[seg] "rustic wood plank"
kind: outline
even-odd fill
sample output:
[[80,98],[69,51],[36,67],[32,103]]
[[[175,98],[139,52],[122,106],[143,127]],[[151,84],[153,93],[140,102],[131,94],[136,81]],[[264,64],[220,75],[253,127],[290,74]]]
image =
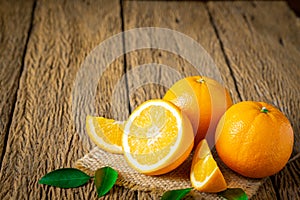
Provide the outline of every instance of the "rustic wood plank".
[[[228,57],[229,63],[237,82],[238,89],[243,100],[249,100],[264,101],[273,104],[285,113],[291,122],[294,130],[295,138],[293,156],[300,152],[300,131],[299,112],[300,98],[299,77],[300,73],[299,69],[300,57],[299,45],[300,41],[300,33],[299,20],[289,8],[285,2],[242,2],[226,3],[210,2],[208,5],[209,12],[213,19],[213,24],[216,28],[225,50],[225,55]],[[271,177],[271,178],[277,198],[282,199],[292,199],[299,194],[299,176],[294,175],[297,170],[293,161],[293,164],[289,164],[279,173]],[[272,189],[265,186],[267,191]],[[272,15],[269,13],[277,13]]]
[[20,76],[22,72],[22,68],[23,56],[25,51],[27,39],[30,31],[31,17],[33,10],[33,1],[4,1],[0,1],[0,74],[0,97],[1,95],[0,104],[0,160],[0,168],[2,161],[3,155],[5,152],[5,144],[10,124],[10,122],[15,102]]
[[[118,0],[112,1],[51,1],[37,1],[32,30],[26,53],[24,71],[21,77],[18,95],[7,144],[7,148],[0,175],[0,199],[97,199],[96,190],[92,183],[76,189],[60,189],[37,184],[38,180],[45,174],[55,169],[66,167],[72,167],[75,161],[87,153],[92,147],[89,143],[85,143],[76,130],[72,110],[72,91],[77,73],[82,63],[89,52],[101,42],[113,35],[121,32],[120,4]],[[103,96],[110,96],[112,90],[124,71],[123,57],[111,64],[106,74],[99,79],[98,92],[103,90],[102,97],[96,96],[97,113],[108,116],[110,111],[110,99]],[[118,199],[127,196],[135,196],[134,192],[121,188],[115,188],[106,198]],[[106,77],[113,73],[114,77]],[[77,106],[82,106],[80,101]],[[23,21],[17,25],[22,25]]]
[[251,200],[256,200],[269,199],[273,199],[273,200],[277,199],[276,193],[276,189],[274,187],[270,178],[268,178],[264,184],[260,186],[260,187],[257,192],[257,194],[251,197]]
[[[234,101],[236,102],[240,100],[237,92],[235,89],[234,81],[227,66],[219,46],[218,40],[210,23],[208,15],[203,2],[170,2],[144,1],[140,2],[136,1],[125,1],[124,6],[124,22],[125,30],[141,27],[155,27],[168,28],[185,34],[201,44],[208,52],[212,57],[216,64],[220,72],[225,85],[229,89]],[[198,72],[193,69],[193,66],[184,59],[172,53],[166,51],[154,49],[146,49],[128,53],[126,57],[127,59],[127,71],[132,70],[141,65],[151,63],[163,64],[172,68],[185,76],[199,74]],[[141,87],[134,91],[129,89],[130,95],[130,101],[132,109],[147,99],[155,98],[159,98],[163,96],[167,88],[156,84],[148,84]],[[169,77],[169,74],[154,74],[144,73],[148,75],[140,77],[136,75],[134,80],[129,80],[128,84],[130,89],[142,78],[150,80],[157,78],[154,76],[159,76],[167,80],[171,81],[173,77]],[[134,43],[139,41],[130,41]],[[165,43],[165,41],[160,42]]]
[[299,172],[300,167],[300,163],[299,154],[296,159],[295,159],[288,163],[286,167],[281,171],[277,174],[275,176],[271,177],[273,185],[276,188],[277,194],[278,199],[296,199],[300,197],[300,170]]

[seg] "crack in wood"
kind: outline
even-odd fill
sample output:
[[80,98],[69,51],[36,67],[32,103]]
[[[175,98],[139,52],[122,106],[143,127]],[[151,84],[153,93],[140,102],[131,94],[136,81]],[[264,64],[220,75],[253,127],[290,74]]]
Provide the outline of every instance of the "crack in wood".
[[277,175],[274,175],[270,177],[270,179],[274,189],[276,197],[276,199],[281,199],[280,196],[280,194],[278,190],[277,191],[275,186],[276,186],[275,176]]
[[213,28],[220,45],[221,50],[225,60],[227,66],[228,66],[231,77],[232,76],[235,88],[235,89],[240,100],[242,100],[242,98],[237,85],[237,81],[234,75],[234,73],[231,66],[229,59],[225,51],[223,42],[222,41],[220,37],[219,32],[217,26],[209,9],[207,4],[206,2],[205,7],[208,13],[209,19],[210,22]]
[[283,47],[284,47],[284,45],[282,37],[279,37],[278,42],[279,40],[279,44]]
[[[252,37],[253,33],[252,27],[245,13],[243,14],[242,15],[242,16],[247,25],[248,28],[251,34]],[[253,17],[254,20],[254,16],[250,16]]]
[[124,35],[125,27],[124,10],[124,4],[123,0],[120,0],[120,11],[121,23],[122,35],[123,49],[124,67],[124,72],[125,84],[127,96],[128,102],[127,108],[128,107],[129,114],[131,114],[132,110],[131,108],[130,101],[129,86],[128,78],[126,74],[127,72],[127,58],[125,52],[126,52],[125,39],[125,33]]
[[32,7],[32,10],[31,15],[29,28],[28,28],[26,40],[22,56],[21,66],[20,68],[19,79],[17,84],[16,91],[12,100],[13,103],[11,108],[9,120],[7,126],[7,130],[4,132],[6,133],[4,139],[3,147],[0,162],[0,171],[2,168],[2,162],[4,158],[6,152],[7,144],[13,117],[17,101],[17,97],[20,84],[21,77],[25,67],[25,58],[29,41],[31,34],[33,26],[34,15],[36,6],[36,0],[34,0]]

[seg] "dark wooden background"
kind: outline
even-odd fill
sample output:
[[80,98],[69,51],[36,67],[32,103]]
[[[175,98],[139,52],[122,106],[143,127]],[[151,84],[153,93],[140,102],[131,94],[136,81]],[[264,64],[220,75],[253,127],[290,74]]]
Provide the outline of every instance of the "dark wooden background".
[[[292,124],[296,136],[292,158],[284,169],[276,175],[269,177],[253,199],[299,199],[300,195],[300,163],[299,159],[300,131],[300,21],[286,2],[208,2],[192,1],[188,2],[178,1],[125,1],[113,0],[107,1],[77,0],[71,1],[37,0],[16,1],[0,0],[0,7],[0,145],[1,166],[0,179],[0,199],[96,199],[96,192],[92,182],[78,189],[61,189],[39,185],[37,180],[46,173],[59,168],[73,166],[76,160],[80,158],[93,147],[89,144],[83,143],[75,129],[72,117],[72,89],[76,74],[88,53],[101,42],[113,35],[132,28],[153,26],[167,28],[182,32],[200,43],[210,54],[219,68],[225,85],[229,89],[234,102],[245,100],[265,101],[273,104],[286,114]],[[111,117],[110,94],[118,79],[129,70],[142,64],[154,62],[172,66],[180,71],[180,66],[189,66],[184,59],[161,50],[148,49],[129,53],[113,62],[99,82],[98,90],[105,91],[107,96],[97,96],[97,114]],[[127,97],[132,109],[147,99],[161,97],[167,89],[156,85],[146,85]],[[103,199],[157,199],[153,195],[120,187],[116,187]],[[182,68],[183,74],[189,74],[189,72]],[[128,80],[126,84],[131,85],[133,80]],[[123,112],[125,118],[130,113]],[[133,91],[127,91],[128,95]]]

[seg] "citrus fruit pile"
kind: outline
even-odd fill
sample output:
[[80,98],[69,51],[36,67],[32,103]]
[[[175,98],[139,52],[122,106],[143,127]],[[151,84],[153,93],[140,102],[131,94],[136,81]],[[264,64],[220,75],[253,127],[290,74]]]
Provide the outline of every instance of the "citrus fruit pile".
[[245,101],[232,105],[232,100],[226,88],[216,81],[210,78],[201,76],[192,76],[178,81],[167,91],[163,99],[155,99],[146,101],[136,108],[125,122],[117,121],[100,117],[87,116],[86,123],[87,133],[95,144],[104,150],[113,153],[123,154],[129,165],[138,172],[148,175],[159,175],[167,173],[178,167],[194,151],[190,174],[190,180],[193,187],[201,192],[219,192],[226,189],[227,185],[222,173],[212,155],[210,149],[215,144],[218,155],[225,164],[234,171],[244,176],[252,178],[261,178],[275,174],[285,166],[292,152],[294,135],[290,122],[280,111],[273,106],[262,102]]

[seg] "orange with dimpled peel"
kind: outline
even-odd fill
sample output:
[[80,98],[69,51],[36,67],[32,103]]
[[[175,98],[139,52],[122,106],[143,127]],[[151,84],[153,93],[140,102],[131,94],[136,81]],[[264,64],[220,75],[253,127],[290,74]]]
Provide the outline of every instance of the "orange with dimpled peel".
[[294,137],[293,130],[289,121],[284,115],[284,114],[272,105],[262,102],[245,101],[234,105],[227,110],[220,120],[216,132],[216,149],[219,156],[228,167],[242,175],[253,178],[260,178],[272,175],[281,170],[286,164],[292,152]]
[[206,138],[211,146],[214,142],[214,136],[216,127],[218,122],[220,118],[228,108],[232,105],[232,101],[230,96],[226,88],[216,81],[210,78],[202,76],[192,76],[180,80],[173,85],[166,93],[163,99],[169,101],[173,103],[181,109],[183,113],[187,115],[191,122],[194,130],[195,136],[195,148],[202,139]]

